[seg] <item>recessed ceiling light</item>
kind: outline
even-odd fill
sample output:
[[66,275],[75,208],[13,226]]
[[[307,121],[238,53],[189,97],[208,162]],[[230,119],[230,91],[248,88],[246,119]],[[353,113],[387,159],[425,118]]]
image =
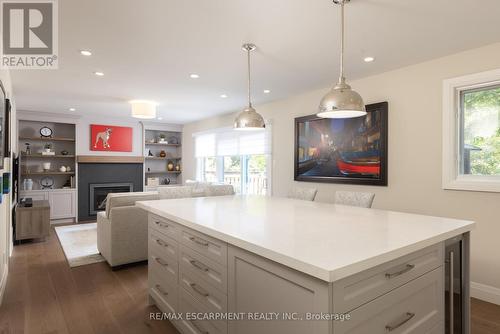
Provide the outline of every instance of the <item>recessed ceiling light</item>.
[[224,99],[228,97],[228,95],[224,94],[220,95],[220,97]]
[[92,54],[92,52],[88,50],[80,50],[80,54],[84,56],[91,56]]
[[73,112],[76,111],[76,108],[71,107],[70,109],[69,107],[69,111]]
[[162,120],[163,118],[162,117],[158,117],[157,120]]
[[367,56],[369,57],[365,57],[364,60],[364,61],[368,63],[368,62],[372,62],[376,59],[373,57]]
[[192,73],[194,74],[190,74],[190,78],[194,79],[198,79],[200,76],[198,74]]
[[104,76],[104,73],[99,71],[97,71],[93,73],[97,76]]
[[266,89],[263,91],[265,94],[269,94],[271,91],[272,90]]

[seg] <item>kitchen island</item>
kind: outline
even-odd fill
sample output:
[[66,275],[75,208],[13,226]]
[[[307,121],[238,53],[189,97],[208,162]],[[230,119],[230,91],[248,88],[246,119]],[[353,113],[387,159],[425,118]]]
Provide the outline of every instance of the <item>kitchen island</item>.
[[[468,221],[281,198],[254,196],[225,196],[136,202],[149,213],[149,265],[150,299],[165,313],[179,312],[197,316],[190,319],[171,319],[182,333],[388,333],[444,333],[445,323],[445,242],[453,238],[462,237],[465,244],[464,263],[468,264],[468,233],[475,223]],[[468,285],[468,265],[464,269],[463,284]],[[468,317],[468,309],[466,305],[462,316]],[[212,316],[200,317],[204,313]]]

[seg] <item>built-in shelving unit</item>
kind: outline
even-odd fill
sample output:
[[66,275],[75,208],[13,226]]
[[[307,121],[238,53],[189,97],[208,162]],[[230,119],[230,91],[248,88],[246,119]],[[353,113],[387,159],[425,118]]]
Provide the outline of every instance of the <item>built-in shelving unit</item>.
[[148,160],[180,160],[183,158],[179,157],[175,157],[169,158],[165,157],[161,157],[147,156],[148,157],[144,157]]
[[[18,145],[20,152],[20,175],[21,197],[29,197],[35,200],[48,200],[50,207],[50,218],[53,223],[63,223],[75,221],[77,213],[76,176],[76,124],[20,119],[18,123]],[[54,132],[51,138],[41,137],[39,132],[41,127],[49,127]],[[53,186],[49,188],[42,186],[42,180],[53,182]],[[51,144],[50,155],[42,153],[47,144]],[[32,188],[28,190],[28,185],[25,180],[32,180]],[[70,171],[60,171],[61,166],[70,167]],[[50,168],[44,171],[44,164],[50,164]],[[27,143],[30,148],[31,154],[27,154]]]
[[30,155],[22,154],[22,158],[25,159],[36,159],[38,158],[45,159],[64,158],[73,159],[77,156],[73,155],[51,155],[33,154]]
[[[146,147],[149,146],[164,146],[177,147],[182,146],[179,144],[175,144],[163,143],[157,142],[153,143],[149,142],[146,142]],[[145,130],[148,131],[153,131],[151,130]],[[160,132],[162,131],[158,131],[156,132]]]
[[22,172],[21,175],[29,176],[32,175],[32,176],[35,175],[75,175],[75,172],[66,172],[54,171],[50,171],[44,172],[46,171],[43,171],[39,172]]
[[[34,182],[31,190],[41,190],[70,189],[75,187],[76,183],[74,178],[76,169],[76,132],[75,124],[50,122],[27,120],[19,120],[19,148],[21,152],[20,158],[21,162],[21,189],[28,190],[23,187],[25,179],[30,179]],[[53,186],[51,189],[43,188],[40,181],[45,177],[49,177],[53,182]],[[49,127],[53,132],[52,137],[42,137],[39,132],[41,127]],[[46,145],[50,145],[51,155],[46,155],[42,154]],[[69,171],[60,171],[62,166],[71,168]],[[44,171],[44,164],[50,164],[50,168]],[[27,144],[29,144],[30,150],[30,154],[27,153]]]
[[19,139],[22,140],[41,141],[57,141],[74,142],[76,141],[75,138],[54,137],[47,138],[43,137],[34,137],[20,136]]
[[[181,178],[182,168],[181,164],[182,158],[181,143],[182,133],[177,131],[167,131],[155,129],[145,129],[144,137],[145,141],[145,186],[150,190],[154,189],[156,180],[158,180],[158,186],[178,184],[181,183]],[[169,164],[174,169],[169,171]],[[166,156],[161,156],[163,151]]]

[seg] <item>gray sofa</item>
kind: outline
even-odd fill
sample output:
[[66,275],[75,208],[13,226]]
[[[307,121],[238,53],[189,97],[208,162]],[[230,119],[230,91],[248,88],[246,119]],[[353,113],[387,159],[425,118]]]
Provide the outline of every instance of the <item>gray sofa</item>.
[[144,192],[112,193],[108,194],[106,205],[106,211],[98,212],[97,219],[97,246],[99,251],[111,267],[116,267],[131,263],[147,260],[148,256],[148,225],[147,212],[134,205],[137,201],[141,201],[206,196],[213,196],[234,195],[234,190],[232,186],[224,185],[207,185],[203,187],[193,186],[180,186],[159,188],[157,192]]

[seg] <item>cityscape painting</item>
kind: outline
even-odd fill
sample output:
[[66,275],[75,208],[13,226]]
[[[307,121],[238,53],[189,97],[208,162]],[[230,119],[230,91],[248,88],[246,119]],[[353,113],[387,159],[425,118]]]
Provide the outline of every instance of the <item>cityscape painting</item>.
[[388,102],[366,105],[367,115],[361,117],[337,119],[321,118],[315,115],[295,118],[295,180],[300,181],[342,183],[387,186]]

